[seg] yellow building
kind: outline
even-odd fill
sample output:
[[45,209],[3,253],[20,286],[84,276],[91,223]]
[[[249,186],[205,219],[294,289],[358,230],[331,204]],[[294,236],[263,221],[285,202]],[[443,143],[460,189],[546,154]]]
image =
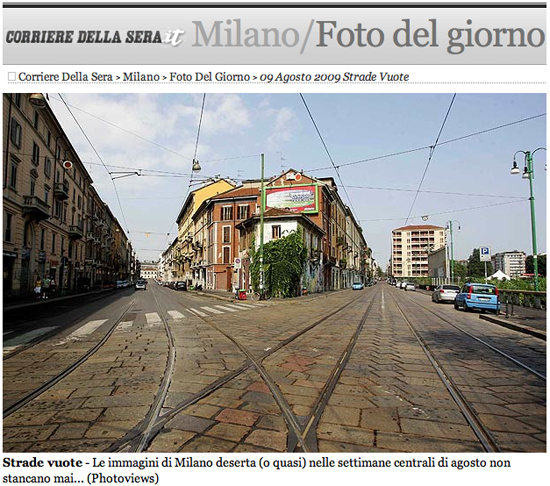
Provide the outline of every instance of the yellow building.
[[201,280],[200,272],[206,268],[201,268],[200,262],[202,254],[205,248],[204,241],[200,240],[196,234],[193,218],[196,211],[201,205],[205,201],[217,195],[235,188],[236,185],[231,181],[223,179],[216,179],[208,182],[203,186],[190,193],[185,202],[177,218],[178,230],[178,235],[177,242],[172,255],[172,272],[173,280]]

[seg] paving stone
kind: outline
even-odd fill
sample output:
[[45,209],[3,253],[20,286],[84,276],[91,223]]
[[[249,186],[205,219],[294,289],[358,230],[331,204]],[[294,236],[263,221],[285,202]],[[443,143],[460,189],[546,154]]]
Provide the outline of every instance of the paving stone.
[[251,429],[247,426],[239,425],[228,423],[219,423],[215,425],[204,434],[228,440],[234,442],[240,442],[245,436],[249,434]]
[[325,409],[322,416],[321,420],[324,424],[324,422],[331,423],[354,426],[358,426],[360,421],[361,409],[357,408],[353,408],[328,405]]
[[268,448],[278,452],[282,452],[286,450],[287,444],[287,436],[286,432],[270,431],[261,429],[255,430],[246,438],[245,443],[247,443]]
[[287,427],[284,420],[281,416],[269,415],[263,415],[257,425],[258,428],[273,430],[280,431],[286,431]]
[[14,413],[3,419],[3,427],[18,426],[44,425],[50,421],[55,416],[57,412],[34,412],[18,411]]
[[432,437],[450,439],[459,441],[476,440],[476,438],[472,430],[469,426],[456,424],[449,424],[425,420],[403,419],[400,421],[402,433],[418,435],[426,437]]
[[233,442],[228,441],[213,437],[202,436],[195,439],[185,444],[180,451],[183,452],[231,452],[235,448],[237,444]]
[[75,439],[79,439],[83,438],[90,425],[89,423],[70,422],[72,423],[62,423],[59,427],[51,437],[51,440],[60,440]]
[[248,426],[253,426],[260,416],[258,414],[250,411],[227,408],[221,411],[215,418],[216,421],[238,424]]
[[396,432],[400,432],[399,419],[399,415],[396,409],[388,408],[369,408],[361,411],[361,417],[360,426],[365,429],[391,431]]
[[94,387],[80,388],[75,390],[71,395],[72,398],[90,397],[107,396],[111,395],[114,389],[114,386],[102,387],[92,386]]
[[3,427],[3,443],[16,442],[38,442],[48,440],[58,427],[55,425],[43,425],[45,426],[9,427]]
[[114,421],[110,422],[97,422],[89,428],[85,435],[86,438],[95,439],[106,439],[104,438],[117,439],[122,438],[130,430],[135,426],[135,422],[131,421]]
[[375,436],[373,431],[356,427],[343,426],[335,424],[325,423],[320,423],[317,432],[318,441],[323,440],[346,443],[364,446],[373,446],[374,444]]
[[378,432],[376,440],[377,447],[388,452],[422,452],[426,453],[449,452],[483,452],[484,450],[479,441],[447,440],[441,438],[409,434],[401,434],[389,432]]
[[164,453],[176,452],[187,442],[197,435],[196,433],[187,431],[164,429],[153,439],[146,452],[166,452]]
[[166,427],[173,429],[183,430],[191,432],[202,433],[208,428],[212,426],[215,422],[204,418],[198,417],[193,416],[181,413],[172,419],[167,423]]

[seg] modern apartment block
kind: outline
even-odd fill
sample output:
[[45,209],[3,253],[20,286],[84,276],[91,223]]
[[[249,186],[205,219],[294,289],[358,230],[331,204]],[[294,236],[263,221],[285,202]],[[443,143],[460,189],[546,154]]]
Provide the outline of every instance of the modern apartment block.
[[526,260],[526,256],[525,252],[514,250],[514,251],[498,253],[492,256],[493,271],[497,271],[500,270],[511,278],[518,278],[525,274],[526,270],[525,262]]
[[133,252],[127,237],[108,207],[101,199],[92,185],[92,179],[43,95],[24,93],[7,94],[3,96],[3,273],[3,297],[19,296],[31,293],[36,281],[48,277],[56,282],[56,286],[61,292],[76,291],[95,286],[114,284],[115,280],[131,278]]
[[428,249],[430,252],[445,246],[446,242],[445,228],[431,225],[412,225],[393,229],[392,234],[391,273],[395,278],[420,277],[424,277],[429,276],[428,261]]

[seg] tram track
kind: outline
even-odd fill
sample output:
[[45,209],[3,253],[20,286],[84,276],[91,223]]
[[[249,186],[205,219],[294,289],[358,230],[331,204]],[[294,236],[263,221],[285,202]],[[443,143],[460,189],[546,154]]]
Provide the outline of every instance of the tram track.
[[315,434],[315,428],[341,373],[349,359],[351,353],[374,301],[374,294],[371,294],[372,299],[354,333],[337,362],[311,413],[305,422],[299,420],[273,378],[263,365],[264,360],[274,355],[285,348],[298,339],[347,309],[362,298],[364,294],[359,294],[356,298],[341,305],[328,314],[316,320],[302,329],[286,338],[276,345],[263,352],[257,357],[239,340],[206,318],[197,315],[197,318],[230,340],[241,352],[246,359],[245,363],[237,369],[221,377],[189,398],[177,404],[169,410],[157,416],[156,420],[149,423],[149,432],[145,438],[145,421],[139,424],[122,438],[111,446],[107,452],[121,452],[125,451],[140,452],[146,450],[147,446],[169,421],[188,408],[209,396],[249,369],[254,369],[260,376],[270,391],[280,410],[288,430],[288,451],[300,450],[304,452],[313,452],[317,450]]
[[408,301],[428,312],[452,327],[496,353],[502,357],[512,362],[529,373],[546,382],[546,376],[524,363],[519,359],[504,351],[484,340],[474,335],[468,331],[455,324],[448,319],[442,316],[425,306],[409,298]]
[[[419,331],[403,310],[402,304],[398,302],[395,295],[390,293],[392,299],[400,314],[446,388],[457,405],[466,421],[486,452],[503,452],[503,446],[496,437],[490,427],[485,424],[476,410],[476,406],[467,399],[451,375],[434,352],[421,331]],[[460,333],[489,349],[500,357],[510,361],[520,368],[541,380],[546,381],[546,377],[514,357],[458,326],[450,321],[411,299],[407,299],[408,303],[414,304],[419,308],[430,313]]]
[[[105,344],[134,305],[136,299],[133,299],[116,321],[111,326],[105,333],[101,339],[78,358],[60,372],[56,374],[40,385],[24,395],[9,405],[3,408],[3,418],[5,419],[17,411],[30,402],[50,389],[78,368],[92,356]],[[33,346],[26,348],[24,351],[41,344],[44,340],[33,344]]]

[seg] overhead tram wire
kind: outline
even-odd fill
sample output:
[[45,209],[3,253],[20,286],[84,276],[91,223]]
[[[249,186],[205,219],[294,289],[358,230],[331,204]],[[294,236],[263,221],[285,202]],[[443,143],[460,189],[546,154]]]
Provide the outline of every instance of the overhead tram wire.
[[434,144],[430,147],[430,151],[427,163],[425,168],[417,190],[409,211],[408,215],[405,221],[404,226],[406,226],[408,222],[413,209],[419,194],[422,185],[425,178],[432,159],[434,153],[439,141],[442,132],[446,123],[451,110],[453,105],[456,98],[456,92],[453,96],[445,116]]
[[[194,154],[193,159],[193,164],[195,163],[198,151],[198,147],[201,128],[205,105],[206,93],[204,93],[202,99],[201,109],[197,131]],[[192,167],[191,172],[189,178],[189,182],[187,190],[182,203],[184,205],[190,192],[193,179],[194,172]],[[167,234],[169,235],[175,223],[172,223],[170,230]],[[165,244],[167,245],[169,244],[168,237]]]
[[60,93],[57,93],[66,107],[71,116],[79,128],[100,161],[109,175],[113,184],[114,189],[115,193],[121,213],[123,221],[128,233],[130,233],[130,230],[126,220],[124,212],[121,203],[117,188],[110,171],[95,147],[81,125],[72,111]]
[[[437,143],[439,147],[448,144],[460,141],[480,135],[529,121],[531,121],[546,116],[546,113],[540,114],[525,118],[487,129],[475,132],[451,139]],[[339,168],[351,166],[397,156],[404,155],[424,150],[430,149],[432,145],[427,145],[420,147],[391,153],[341,164],[337,166]],[[330,169],[333,167],[325,166],[327,167],[308,169],[308,172],[315,172]]]
[[319,129],[302,93],[299,93],[301,99],[306,109],[316,131],[319,137],[333,167],[336,173],[342,188],[347,198],[355,217],[356,217],[357,213],[355,210],[351,199],[344,184],[339,172],[338,168],[334,162],[334,161]]

